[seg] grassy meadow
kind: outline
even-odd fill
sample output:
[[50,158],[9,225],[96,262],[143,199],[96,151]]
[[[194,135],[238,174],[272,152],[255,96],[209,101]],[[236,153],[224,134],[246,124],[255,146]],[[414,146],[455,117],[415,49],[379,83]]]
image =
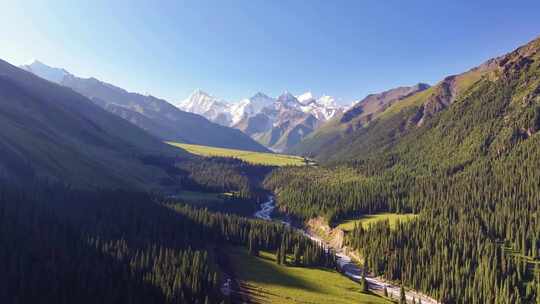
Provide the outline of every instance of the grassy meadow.
[[275,255],[262,251],[260,257],[250,256],[244,248],[233,247],[228,251],[232,263],[235,267],[235,273],[252,300],[256,303],[277,303],[281,304],[296,303],[324,303],[347,304],[351,303],[360,304],[391,304],[391,302],[376,295],[360,293],[360,284],[345,277],[334,270],[284,266],[275,264]]
[[380,213],[378,214],[364,215],[359,218],[347,220],[338,225],[337,227],[345,231],[352,231],[355,225],[361,225],[365,228],[367,228],[371,225],[379,221],[383,221],[388,220],[391,228],[395,228],[398,221],[403,222],[409,221],[418,216],[411,213],[407,214],[385,213]]
[[217,157],[228,157],[237,158],[250,163],[255,164],[275,166],[302,166],[307,165],[303,157],[290,155],[270,153],[258,152],[242,150],[197,145],[171,142],[166,142],[169,144],[183,149],[193,154],[208,157],[216,156]]

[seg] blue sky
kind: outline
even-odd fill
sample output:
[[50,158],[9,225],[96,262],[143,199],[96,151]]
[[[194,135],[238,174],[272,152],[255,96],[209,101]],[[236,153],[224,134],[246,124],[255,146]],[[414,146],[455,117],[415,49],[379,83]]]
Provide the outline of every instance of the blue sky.
[[309,89],[316,94],[334,95],[347,102],[363,97],[367,94],[402,85],[410,85],[420,82],[434,83],[447,75],[464,71],[492,57],[508,52],[540,35],[540,1],[315,1],[256,1],[203,1],[98,1],[7,1],[0,12],[2,22],[0,58],[19,65],[36,58],[52,66],[62,67],[79,76],[92,76],[130,90],[174,100],[184,99],[194,89],[200,88],[216,96],[231,100],[248,97],[259,91],[275,96],[286,89],[297,95]]

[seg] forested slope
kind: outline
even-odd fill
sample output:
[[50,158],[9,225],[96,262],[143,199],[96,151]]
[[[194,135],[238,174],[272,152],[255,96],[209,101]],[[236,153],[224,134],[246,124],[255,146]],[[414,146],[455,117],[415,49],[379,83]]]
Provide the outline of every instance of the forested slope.
[[53,185],[36,182],[21,188],[2,185],[0,189],[0,264],[2,271],[0,278],[0,302],[5,303],[218,303],[229,299],[219,291],[224,279],[219,259],[220,248],[231,245],[248,247],[252,254],[257,254],[259,250],[291,252],[297,249],[304,266],[333,266],[333,257],[325,253],[321,247],[298,232],[281,224],[255,220],[194,209],[185,205],[140,192],[124,191],[99,191],[73,190],[61,185]]
[[[401,225],[394,231],[384,224],[369,230],[358,228],[348,236],[348,243],[361,253],[371,271],[419,289],[446,303],[537,303],[540,299],[538,271],[533,270],[540,253],[540,136],[540,38],[509,54],[490,61],[478,69],[483,72],[446,103],[443,97],[450,91],[406,104],[397,103],[379,118],[338,145],[321,152],[331,151],[332,163],[321,168],[283,169],[277,171],[266,180],[266,185],[277,192],[280,207],[304,219],[323,213],[331,223],[356,215],[380,211],[413,212],[421,214],[417,220]],[[434,86],[438,90],[445,90],[443,86]]]

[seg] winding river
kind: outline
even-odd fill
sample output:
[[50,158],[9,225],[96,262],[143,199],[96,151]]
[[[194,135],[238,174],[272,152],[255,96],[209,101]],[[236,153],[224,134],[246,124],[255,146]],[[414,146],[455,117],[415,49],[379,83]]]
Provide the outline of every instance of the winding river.
[[[354,262],[351,256],[342,248],[332,248],[336,253],[336,259],[339,266],[340,273],[356,281],[360,281],[362,277],[362,270],[359,265]],[[366,277],[370,290],[382,294],[386,287],[389,296],[395,299],[399,299],[400,295],[400,286],[392,284],[379,277],[368,276]],[[274,196],[269,196],[268,200],[260,205],[260,209],[254,213],[254,217],[272,222],[272,214],[276,207]],[[427,296],[409,289],[406,293],[407,301],[412,303],[414,298],[417,302],[420,298],[423,304],[439,304],[439,302]],[[318,236],[303,229],[299,229],[302,233],[314,241],[328,248],[331,246]],[[280,221],[287,225],[292,224],[288,221]]]

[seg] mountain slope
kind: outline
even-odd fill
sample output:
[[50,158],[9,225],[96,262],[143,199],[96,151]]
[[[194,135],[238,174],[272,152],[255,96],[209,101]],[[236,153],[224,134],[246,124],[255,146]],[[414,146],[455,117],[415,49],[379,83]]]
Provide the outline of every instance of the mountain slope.
[[320,161],[351,159],[360,158],[364,154],[368,155],[382,152],[392,147],[401,137],[415,129],[420,128],[430,119],[449,108],[454,102],[462,97],[479,81],[493,76],[493,72],[498,71],[502,56],[488,61],[464,73],[447,77],[432,87],[426,88],[405,96],[394,102],[373,115],[359,116],[357,124],[345,123],[334,119],[299,145],[287,152],[315,157]]
[[[151,96],[146,96],[135,93],[128,92],[120,88],[93,78],[80,78],[66,72],[58,83],[64,86],[68,87],[89,98],[96,104],[147,131],[153,135],[165,141],[173,141],[229,148],[233,148],[264,152],[269,151],[242,132],[210,122],[202,116],[182,111],[164,100]],[[58,69],[48,67],[38,62],[22,67],[46,79]],[[59,76],[47,79],[54,82]]]
[[358,102],[351,108],[342,114],[337,116],[309,136],[303,141],[297,145],[290,148],[289,152],[297,154],[314,155],[322,148],[331,145],[355,130],[363,127],[389,107],[396,103],[401,101],[410,96],[428,89],[429,85],[420,83],[414,86],[394,88],[378,94],[371,94]]
[[0,177],[17,183],[37,177],[63,182],[85,187],[129,187],[150,188],[155,187],[160,179],[167,176],[163,171],[155,167],[144,165],[141,159],[149,155],[173,155],[177,152],[140,129],[94,105],[91,101],[72,90],[42,79],[0,60]]

